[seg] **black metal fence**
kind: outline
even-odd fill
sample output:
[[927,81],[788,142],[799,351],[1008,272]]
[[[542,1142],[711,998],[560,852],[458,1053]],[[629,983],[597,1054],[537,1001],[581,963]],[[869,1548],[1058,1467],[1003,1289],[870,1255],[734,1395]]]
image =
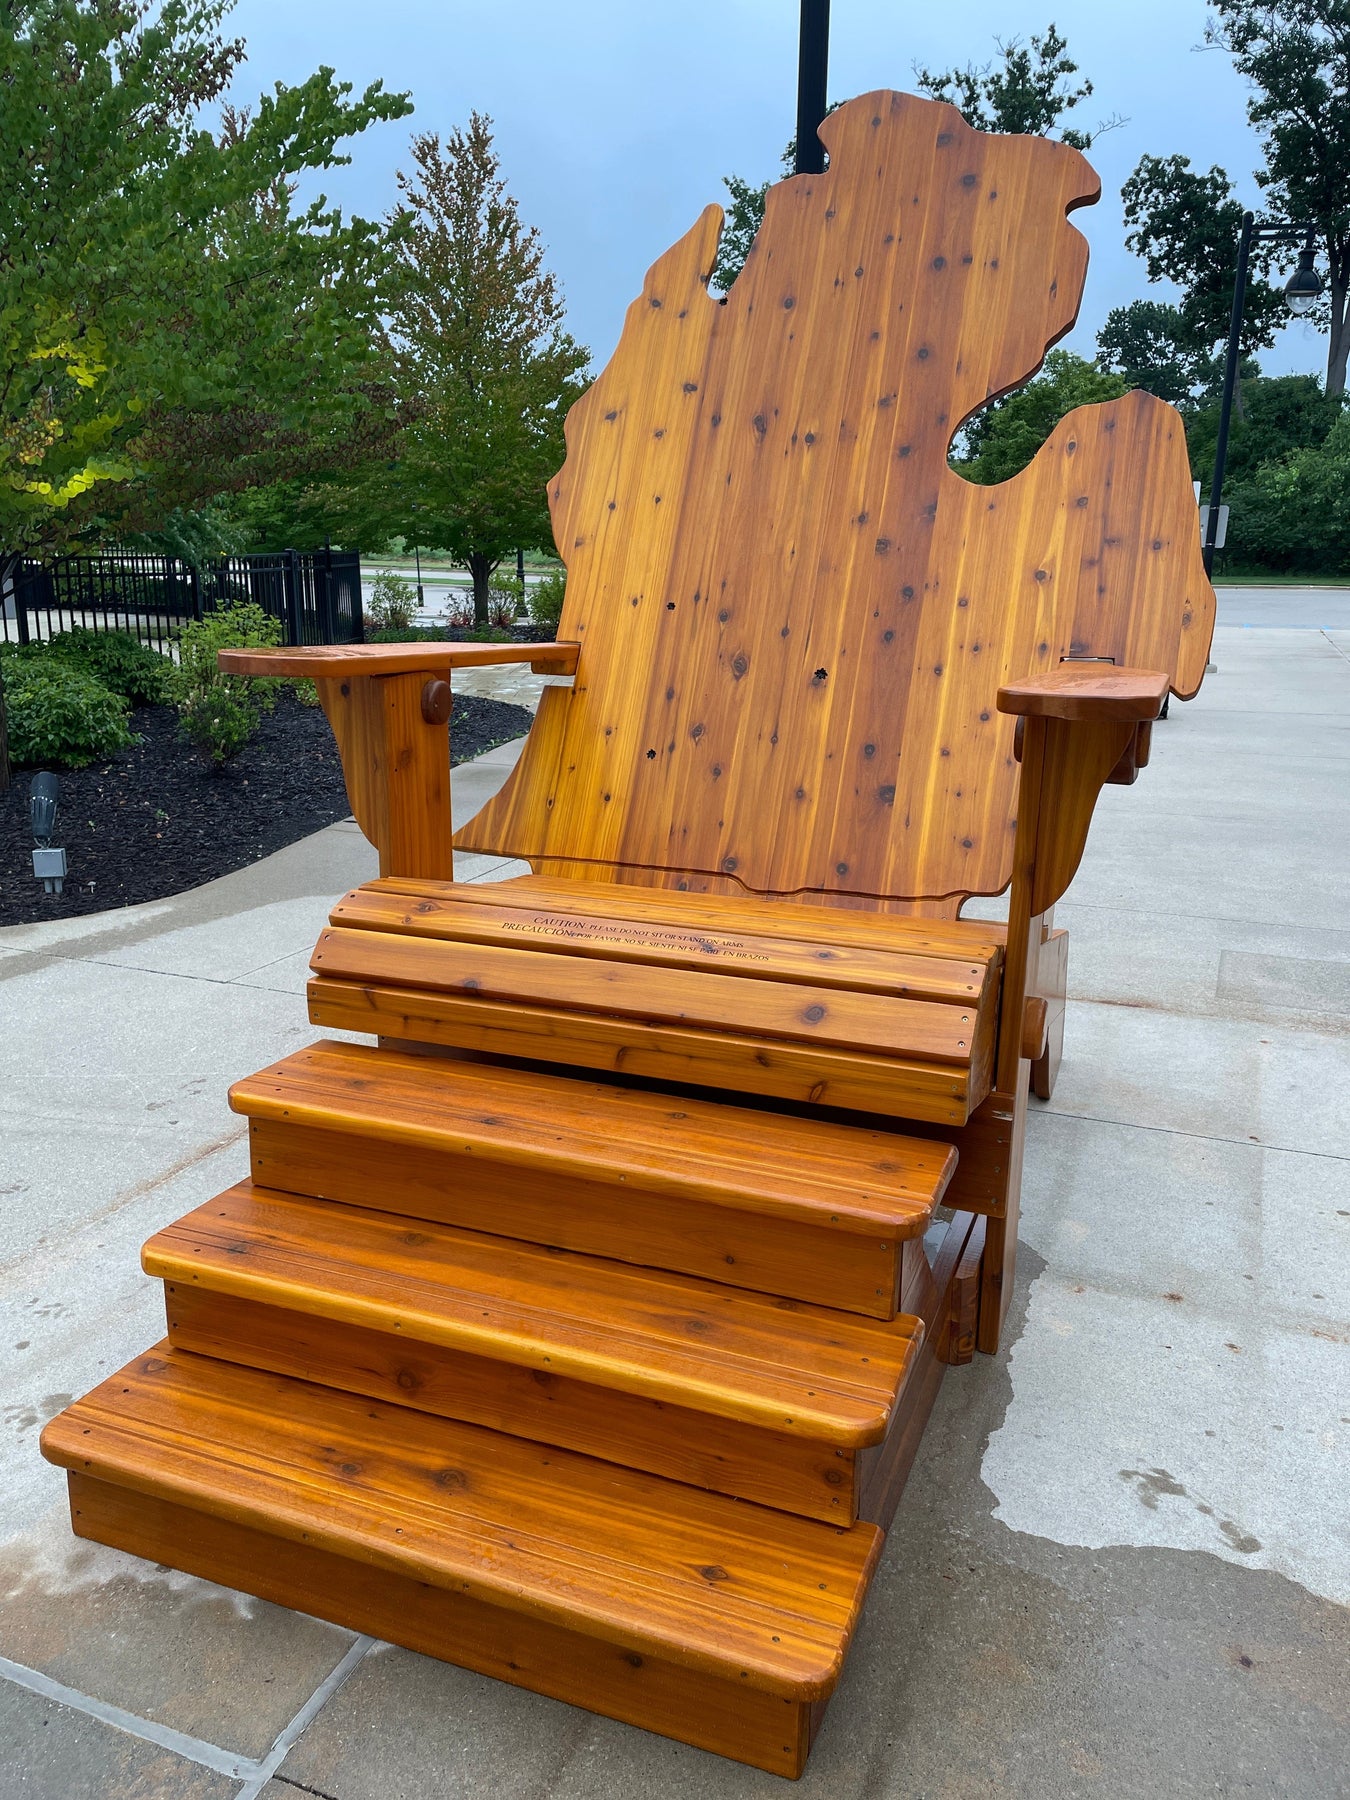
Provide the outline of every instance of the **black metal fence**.
[[0,641],[27,643],[76,627],[126,631],[157,650],[168,652],[179,627],[235,600],[252,600],[282,624],[283,642],[293,645],[358,642],[363,636],[360,558],[355,551],[284,552],[217,559],[198,567],[162,555],[131,553],[68,557],[46,564],[20,562],[0,590]]

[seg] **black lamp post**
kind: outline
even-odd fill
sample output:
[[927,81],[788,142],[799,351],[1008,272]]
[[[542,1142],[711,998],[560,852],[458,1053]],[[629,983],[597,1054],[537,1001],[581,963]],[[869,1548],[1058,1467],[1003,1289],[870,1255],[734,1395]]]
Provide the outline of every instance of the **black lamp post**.
[[801,0],[800,15],[799,66],[795,164],[795,173],[820,174],[825,168],[825,152],[817,134],[819,125],[828,112],[826,99],[830,0]]
[[1245,304],[1250,255],[1253,243],[1289,246],[1302,239],[1297,268],[1284,288],[1286,303],[1296,317],[1308,313],[1321,295],[1323,284],[1316,271],[1312,228],[1275,224],[1258,224],[1252,212],[1245,212],[1239,238],[1238,257],[1214,465],[1203,544],[1203,563],[1207,574],[1212,573],[1219,523],[1223,480],[1225,472],[1232,409],[1239,361],[1239,342]]

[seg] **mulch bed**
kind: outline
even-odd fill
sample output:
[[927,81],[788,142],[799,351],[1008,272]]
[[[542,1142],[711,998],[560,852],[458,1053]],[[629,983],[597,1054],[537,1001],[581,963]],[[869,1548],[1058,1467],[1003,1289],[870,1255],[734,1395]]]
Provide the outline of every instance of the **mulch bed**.
[[[302,706],[287,690],[248,748],[217,773],[178,735],[176,714],[168,707],[140,708],[130,720],[141,741],[104,764],[58,774],[62,787],[54,842],[67,848],[69,870],[62,895],[46,896],[32,874],[28,798],[31,771],[15,771],[10,793],[0,796],[0,926],[73,916],[161,899],[234,871],[351,813],[335,743],[321,709]],[[527,709],[491,699],[456,695],[450,735],[452,766],[527,732],[533,716]]]

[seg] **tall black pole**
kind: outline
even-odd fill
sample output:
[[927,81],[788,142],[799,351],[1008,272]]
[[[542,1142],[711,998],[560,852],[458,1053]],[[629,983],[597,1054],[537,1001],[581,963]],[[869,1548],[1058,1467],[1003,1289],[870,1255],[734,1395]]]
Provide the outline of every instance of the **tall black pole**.
[[1254,215],[1247,211],[1243,216],[1239,245],[1219,423],[1202,554],[1206,574],[1212,574],[1228,445],[1230,423],[1240,357],[1239,344],[1245,301],[1249,256],[1254,226]]
[[825,169],[825,152],[816,132],[827,111],[827,75],[829,28],[829,0],[801,0],[800,17],[799,68],[795,168],[796,173],[819,174]]

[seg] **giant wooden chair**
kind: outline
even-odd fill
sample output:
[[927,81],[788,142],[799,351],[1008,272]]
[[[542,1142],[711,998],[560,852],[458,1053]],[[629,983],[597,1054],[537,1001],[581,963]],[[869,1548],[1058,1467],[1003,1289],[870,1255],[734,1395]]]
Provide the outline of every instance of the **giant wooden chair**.
[[[231,1103],[251,1121],[252,1178],[153,1237],[143,1264],[166,1284],[168,1338],[48,1425],[44,1452],[67,1469],[76,1532],[788,1776],[802,1771],[945,1366],[996,1348],[1010,1297],[1028,1085],[1048,1094],[1059,1049],[1066,943],[1050,916],[1075,871],[1101,784],[1134,780],[1164,697],[1199,687],[1213,621],[1180,420],[1142,391],[1065,418],[1025,472],[994,488],[967,484],[946,462],[961,421],[1030,375],[1076,317],[1087,251],[1065,216],[1100,191],[1084,157],[1061,143],[973,132],[950,107],[883,91],[854,100],[824,123],[830,170],[779,183],[744,271],[724,301],[707,292],[721,221],[715,206],[653,267],[608,367],[572,413],[550,504],[569,587],[557,646],[378,646],[226,655],[236,672],[318,677],[359,823],[379,850],[381,877],[339,901],[312,957],[311,1020],[379,1043],[319,1042],[237,1085]],[[548,689],[513,777],[455,842],[529,862],[532,875],[489,886],[453,881],[446,727],[455,668],[518,658],[573,679]],[[965,899],[1010,890],[1007,926],[960,918]]]

